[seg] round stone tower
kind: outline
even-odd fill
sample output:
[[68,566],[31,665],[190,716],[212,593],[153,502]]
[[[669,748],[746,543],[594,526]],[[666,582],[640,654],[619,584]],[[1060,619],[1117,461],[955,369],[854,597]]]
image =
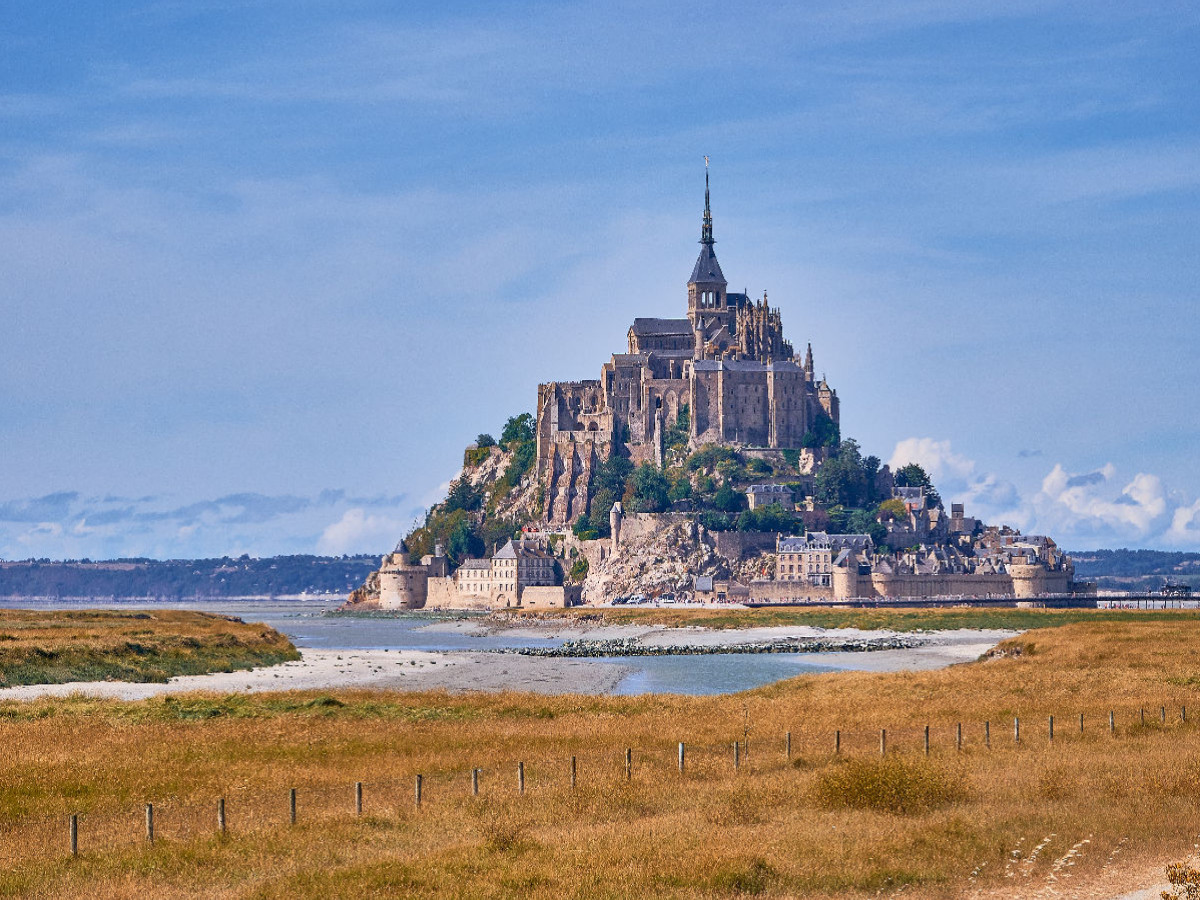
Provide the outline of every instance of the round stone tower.
[[1014,597],[1020,600],[1037,597],[1047,593],[1047,573],[1045,567],[1040,563],[1014,563],[1008,565],[1008,572],[1012,580]]
[[428,571],[425,566],[410,564],[408,546],[402,540],[392,554],[383,558],[383,564],[380,571],[380,609],[419,609],[424,607],[428,594]]
[[611,554],[615,556],[619,552],[620,534],[623,517],[623,510],[621,502],[617,501],[612,507],[610,511]]

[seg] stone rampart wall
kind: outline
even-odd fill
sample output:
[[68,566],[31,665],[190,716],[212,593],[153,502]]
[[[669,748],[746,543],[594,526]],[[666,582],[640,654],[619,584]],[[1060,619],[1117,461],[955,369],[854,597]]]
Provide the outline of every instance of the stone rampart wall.
[[717,552],[728,559],[735,562],[740,561],[754,554],[775,551],[777,534],[773,532],[745,532],[730,531],[711,533]]
[[428,609],[490,609],[493,605],[492,597],[485,595],[473,595],[463,594],[459,592],[453,578],[449,577],[428,578],[428,596],[425,606]]
[[805,582],[795,581],[757,580],[750,581],[750,601],[798,602],[819,602],[832,600],[834,596],[832,587],[811,585]]

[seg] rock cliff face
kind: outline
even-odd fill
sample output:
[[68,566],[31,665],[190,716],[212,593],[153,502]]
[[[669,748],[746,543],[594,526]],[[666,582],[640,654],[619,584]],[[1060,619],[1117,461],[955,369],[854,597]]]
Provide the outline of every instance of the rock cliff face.
[[371,572],[363,585],[351,592],[346,602],[342,605],[341,610],[354,610],[375,609],[379,608],[380,592],[380,571]]
[[[649,527],[636,530],[626,529],[617,554],[605,553],[603,558],[591,563],[583,594],[585,603],[605,603],[621,596],[674,594],[677,599],[691,597],[695,576],[710,576],[718,580],[732,579],[744,583],[774,571],[774,554],[754,554],[742,560],[730,560],[717,551],[713,536],[693,520],[663,516],[647,517]],[[588,547],[589,559],[599,556],[596,548]],[[596,541],[589,544],[608,545],[609,541]]]

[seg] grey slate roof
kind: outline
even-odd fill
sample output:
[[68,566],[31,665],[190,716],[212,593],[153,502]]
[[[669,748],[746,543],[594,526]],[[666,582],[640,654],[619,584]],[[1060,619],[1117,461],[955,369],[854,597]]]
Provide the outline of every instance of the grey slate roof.
[[691,335],[693,331],[690,321],[686,319],[640,318],[635,318],[632,327],[633,332],[638,335]]
[[639,354],[613,354],[612,358],[614,366],[620,367],[645,365],[647,358],[646,354],[637,353]]
[[711,243],[702,243],[702,248],[688,283],[706,283],[727,284],[712,247]]
[[486,570],[490,571],[492,562],[488,559],[478,559],[470,558],[463,561],[459,570]]

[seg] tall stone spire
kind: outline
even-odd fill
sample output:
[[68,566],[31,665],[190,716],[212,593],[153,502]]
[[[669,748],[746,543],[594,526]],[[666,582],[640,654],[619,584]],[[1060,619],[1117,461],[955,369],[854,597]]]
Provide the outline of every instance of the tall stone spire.
[[702,223],[702,232],[701,243],[710,246],[715,242],[713,237],[712,226],[712,219],[710,205],[709,174],[708,157],[705,155],[705,179],[706,183],[705,194],[705,206]]
[[812,382],[814,375],[814,366],[811,342],[808,343],[804,362],[804,369],[808,380]]
[[688,283],[720,286],[720,304],[706,304],[724,306],[724,289],[726,282],[715,256],[710,203],[708,160],[706,155],[705,160],[705,206],[702,224],[702,236],[700,241],[702,248]]

